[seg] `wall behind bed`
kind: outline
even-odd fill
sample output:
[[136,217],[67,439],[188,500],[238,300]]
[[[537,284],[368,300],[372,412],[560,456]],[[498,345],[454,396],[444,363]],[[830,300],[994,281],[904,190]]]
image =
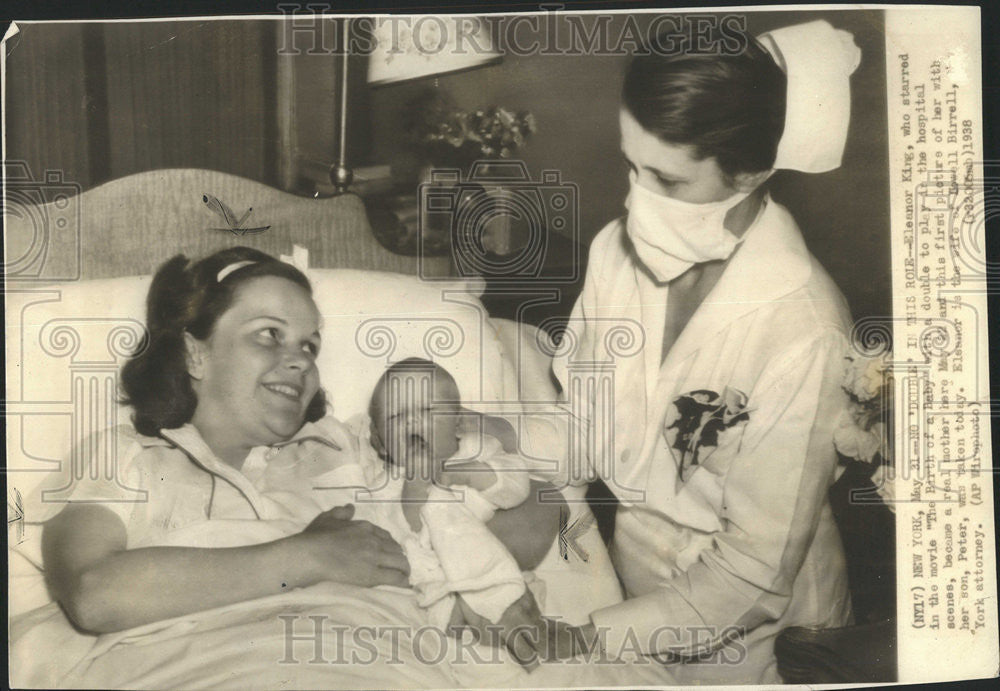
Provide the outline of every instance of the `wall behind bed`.
[[[338,60],[331,54],[337,26],[331,19],[318,22],[316,36],[300,33],[290,43],[286,27],[275,21],[168,21],[162,22],[25,25],[7,48],[7,160],[26,160],[37,179],[49,168],[87,189],[107,181],[154,168],[207,168],[240,175],[294,193],[307,194],[313,189],[301,173],[304,160],[332,160],[336,153],[335,113]],[[522,152],[533,176],[553,167],[580,187],[580,240],[586,244],[606,222],[620,214],[628,180],[618,152],[618,90],[627,55],[507,55],[501,64],[432,80],[368,89],[364,83],[365,57],[352,58],[349,158],[355,165],[392,163],[398,170],[414,166],[406,154],[401,124],[407,102],[423,88],[440,88],[464,107],[496,104],[534,112],[540,130]],[[853,80],[853,119],[842,169],[818,177],[783,172],[774,178],[774,195],[795,213],[811,248],[845,293],[856,317],[890,313],[884,26],[882,11],[747,13],[747,29],[753,33],[819,17],[853,33],[865,56]],[[614,14],[607,32],[616,36],[626,19]],[[531,29],[522,23],[517,35],[523,45],[532,40]],[[299,49],[297,55],[278,55],[282,45]],[[648,14],[637,23],[644,28],[652,19]]]
[[[317,21],[315,37],[293,33],[278,20],[173,20],[45,24],[19,23],[19,33],[7,44],[7,160],[25,161],[37,179],[47,170],[55,170],[85,190],[128,175],[160,168],[203,168],[234,174],[294,193],[311,195],[314,186],[299,173],[307,160],[334,161],[337,151],[336,113],[339,57],[333,54],[337,25],[332,19]],[[369,152],[364,56],[351,56],[350,160],[359,165]]]
[[46,25],[26,23],[7,47],[7,160],[24,160],[38,179],[46,169],[61,171],[65,179],[88,189],[113,179],[157,168],[209,168],[274,185],[277,181],[278,146],[274,89],[278,58],[273,50],[261,50],[261,46],[274,44],[275,23],[252,21],[172,21]]

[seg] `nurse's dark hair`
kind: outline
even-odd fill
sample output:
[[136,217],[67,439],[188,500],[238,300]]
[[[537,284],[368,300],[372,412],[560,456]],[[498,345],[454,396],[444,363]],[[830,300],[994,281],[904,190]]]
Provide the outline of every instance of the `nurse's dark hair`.
[[[253,279],[268,276],[284,278],[302,287],[311,295],[313,290],[306,276],[296,268],[256,249],[245,247],[234,247],[214,253],[192,264],[184,255],[177,255],[160,266],[153,278],[147,296],[147,336],[122,368],[123,403],[133,406],[133,425],[141,435],[156,436],[160,430],[180,427],[192,419],[198,402],[188,373],[184,332],[202,341],[211,335],[219,319],[231,306],[239,286]],[[316,421],[325,414],[326,403],[324,394],[321,389],[307,408],[306,421]],[[230,271],[219,281],[219,271],[239,262],[250,262]]]
[[741,173],[754,173],[770,169],[774,163],[778,144],[784,128],[787,80],[784,73],[771,56],[752,36],[744,34],[743,49],[728,53],[723,50],[725,43],[717,44],[720,49],[712,53],[677,52],[676,54],[653,50],[652,46],[670,45],[670,41],[662,37],[632,59],[625,76],[622,97],[624,107],[644,129],[668,144],[691,146],[693,155],[700,160],[714,156],[722,172],[731,177]]

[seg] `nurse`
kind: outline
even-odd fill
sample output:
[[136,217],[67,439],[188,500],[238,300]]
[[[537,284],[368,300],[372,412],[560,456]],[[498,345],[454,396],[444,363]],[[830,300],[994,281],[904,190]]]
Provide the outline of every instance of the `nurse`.
[[585,286],[569,322],[569,336],[552,364],[572,411],[592,440],[580,458],[584,472],[602,477],[620,501],[611,552],[627,597],[623,603],[592,612],[591,623],[579,630],[560,628],[555,642],[559,656],[571,655],[573,635],[601,648],[608,657],[657,656],[675,682],[705,684],[778,682],[772,640],[787,625],[842,626],[850,619],[850,606],[841,544],[826,497],[836,463],[831,433],[844,403],[839,387],[850,324],[848,309],[838,289],[808,250],[792,215],[770,197],[764,184],[776,168],[820,172],[839,167],[849,119],[849,78],[861,56],[850,35],[821,21],[747,38],[746,49],[735,55],[638,55],[626,72],[620,116],[621,148],[631,173],[626,216],[607,225],[593,241]]

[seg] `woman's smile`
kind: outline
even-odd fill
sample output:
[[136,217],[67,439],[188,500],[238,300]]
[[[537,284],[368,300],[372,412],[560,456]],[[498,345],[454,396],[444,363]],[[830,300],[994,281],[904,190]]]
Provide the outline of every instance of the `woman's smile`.
[[265,383],[261,386],[280,397],[297,403],[301,403],[303,388],[301,385],[286,383]]

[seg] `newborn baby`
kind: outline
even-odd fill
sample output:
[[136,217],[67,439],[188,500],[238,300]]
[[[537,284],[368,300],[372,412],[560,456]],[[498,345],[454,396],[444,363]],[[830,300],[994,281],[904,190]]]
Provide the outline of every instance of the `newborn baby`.
[[513,451],[513,430],[503,424],[462,408],[457,384],[445,368],[426,360],[412,358],[391,366],[376,384],[369,410],[370,448],[378,454],[384,472],[372,474],[373,502],[356,501],[356,518],[366,519],[388,530],[403,547],[411,564],[410,579],[421,605],[430,608],[432,622],[440,626],[456,622],[453,593],[461,594],[471,610],[495,623],[507,608],[524,593],[525,583],[515,560],[486,526],[497,508],[515,507],[528,497],[530,481],[522,459],[504,449],[504,444],[489,431],[508,437],[508,448]]
[[[514,453],[516,444],[511,427],[502,421],[484,416],[462,407],[457,385],[446,369],[427,360],[411,358],[391,366],[377,383],[369,406],[370,444],[389,468],[403,478],[404,515],[413,531],[421,530],[420,510],[433,486],[463,486],[478,491],[470,497],[488,497],[499,509],[517,506],[527,498],[529,482],[524,463]],[[506,444],[489,432],[505,437]]]
[[250,457],[243,470],[260,493],[269,520],[246,522],[246,531],[220,526],[213,533],[224,546],[269,540],[301,530],[321,512],[350,503],[355,507],[354,519],[368,521],[384,529],[402,546],[411,566],[410,581],[432,624],[439,627],[463,623],[455,596],[460,594],[470,610],[494,623],[529,587],[543,614],[577,626],[588,621],[591,610],[622,601],[620,589],[609,558],[583,497],[584,487],[564,487],[563,493],[578,491],[565,519],[567,541],[557,540],[534,572],[522,574],[511,554],[486,526],[496,509],[517,506],[530,494],[530,481],[523,457],[514,453],[518,443],[513,428],[503,420],[471,411],[461,405],[458,387],[447,370],[425,359],[408,359],[389,368],[375,385],[368,412],[343,423],[329,415],[316,423],[307,423],[294,439]]

